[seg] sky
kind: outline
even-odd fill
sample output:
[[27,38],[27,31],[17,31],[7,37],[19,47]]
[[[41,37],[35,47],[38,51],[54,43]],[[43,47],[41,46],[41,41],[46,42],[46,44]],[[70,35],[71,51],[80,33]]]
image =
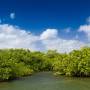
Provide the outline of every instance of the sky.
[[29,48],[30,50],[41,51],[45,51],[50,49],[52,50],[56,50],[59,52],[69,52],[75,49],[80,49],[81,47],[88,46],[90,45],[90,0],[0,0],[0,48]]

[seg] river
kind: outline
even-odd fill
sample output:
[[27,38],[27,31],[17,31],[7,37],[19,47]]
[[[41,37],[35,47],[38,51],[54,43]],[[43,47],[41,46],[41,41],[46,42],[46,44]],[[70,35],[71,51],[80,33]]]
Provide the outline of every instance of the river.
[[38,73],[31,76],[22,78],[18,80],[14,80],[9,82],[1,82],[0,85],[0,90],[90,90],[90,78],[75,78],[65,77],[59,76],[61,77],[56,77],[50,72],[40,72],[42,73]]

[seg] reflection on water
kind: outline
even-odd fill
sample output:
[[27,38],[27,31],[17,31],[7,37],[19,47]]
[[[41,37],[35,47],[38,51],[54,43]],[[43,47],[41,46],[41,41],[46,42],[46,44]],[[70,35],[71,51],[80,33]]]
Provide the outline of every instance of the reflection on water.
[[34,75],[29,77],[25,77],[19,80],[15,80],[10,82],[6,82],[0,83],[0,90],[90,90],[90,78],[78,78],[62,77],[57,77],[53,76],[51,72],[40,72],[42,73],[38,73]]

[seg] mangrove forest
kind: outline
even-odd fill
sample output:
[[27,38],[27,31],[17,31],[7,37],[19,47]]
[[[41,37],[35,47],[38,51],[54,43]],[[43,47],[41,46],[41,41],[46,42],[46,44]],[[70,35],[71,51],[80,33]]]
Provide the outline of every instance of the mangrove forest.
[[62,75],[66,76],[81,77],[90,77],[90,48],[88,47],[84,47],[79,50],[73,50],[72,52],[68,53],[59,53],[55,50],[48,50],[47,52],[31,51],[28,49],[0,49],[0,81],[11,80],[17,78],[23,77],[24,76],[28,76],[32,74],[37,72],[50,71],[54,73],[54,75]]

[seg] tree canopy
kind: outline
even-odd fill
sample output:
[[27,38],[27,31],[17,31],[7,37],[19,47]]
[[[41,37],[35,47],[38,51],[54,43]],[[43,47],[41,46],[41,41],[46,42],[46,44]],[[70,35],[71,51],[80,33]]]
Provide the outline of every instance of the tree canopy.
[[83,77],[85,76],[90,77],[90,49],[89,47],[85,47],[79,50],[73,50],[72,52],[68,53],[59,53],[55,50],[48,50],[46,53],[44,52],[35,51],[31,52],[30,50],[26,49],[0,49],[0,80],[8,80],[24,76],[29,75],[30,75],[34,72],[45,71],[50,71],[54,72],[55,75],[59,75],[74,76]]

